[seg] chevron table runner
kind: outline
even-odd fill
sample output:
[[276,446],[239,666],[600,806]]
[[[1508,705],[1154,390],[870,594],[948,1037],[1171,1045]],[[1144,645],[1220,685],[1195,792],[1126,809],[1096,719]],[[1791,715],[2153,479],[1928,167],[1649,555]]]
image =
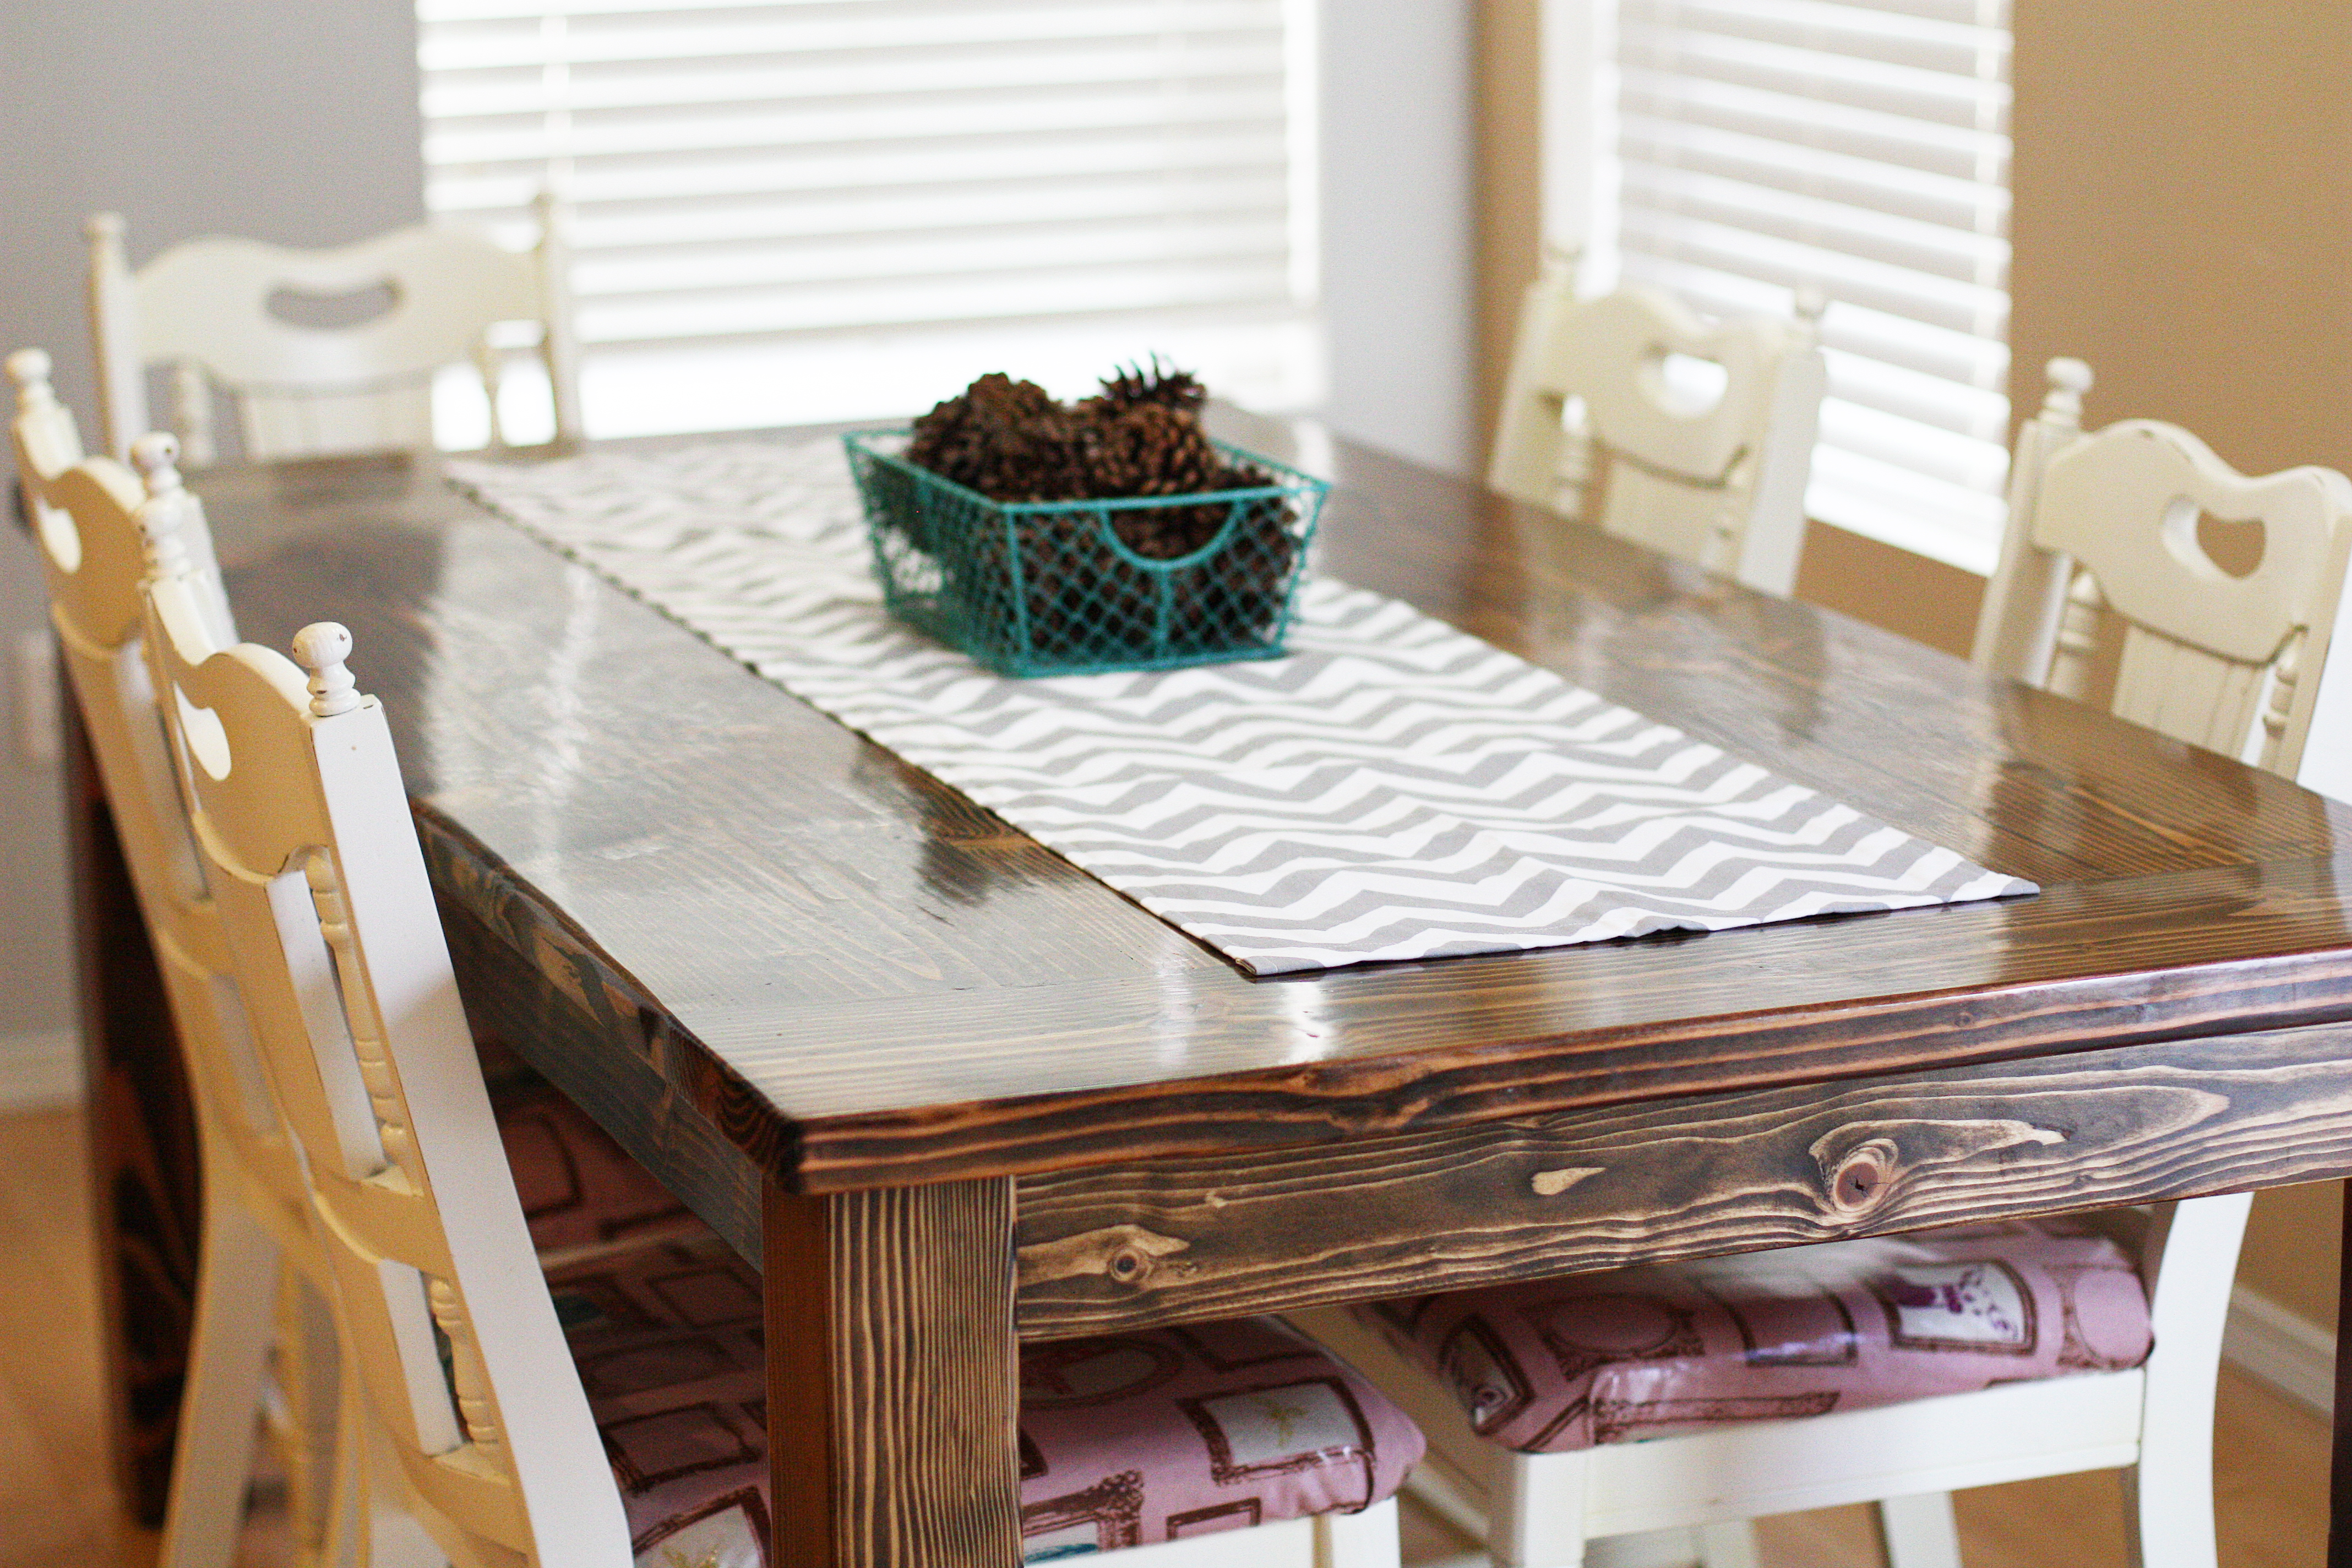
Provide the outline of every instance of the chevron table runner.
[[494,511],[591,567],[782,687],[958,789],[1142,906],[1257,974],[1554,945],[2032,893],[2033,884],[1981,868],[1582,689],[1397,602],[1321,577],[1304,584],[1286,658],[1169,671],[1018,680],[997,677],[887,618],[867,571],[862,514],[837,443],[719,444],[659,453],[598,452],[532,466],[450,463],[452,480]]

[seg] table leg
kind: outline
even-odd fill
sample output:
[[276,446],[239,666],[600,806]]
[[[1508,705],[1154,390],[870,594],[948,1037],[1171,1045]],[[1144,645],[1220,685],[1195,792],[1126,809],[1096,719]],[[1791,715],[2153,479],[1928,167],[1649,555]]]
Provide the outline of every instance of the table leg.
[[152,1530],[163,1521],[192,1319],[200,1223],[200,1168],[191,1100],[163,985],[78,710],[68,692],[64,702],[65,805],[87,1100],[85,1110],[100,1290],[103,1392],[117,1484],[131,1518]]
[[1018,1562],[1017,1352],[1013,1313],[1013,1190],[1009,1179],[988,1179],[816,1196],[790,1194],[771,1182],[764,1195],[768,1412],[777,1562],[835,1568],[1014,1568]]

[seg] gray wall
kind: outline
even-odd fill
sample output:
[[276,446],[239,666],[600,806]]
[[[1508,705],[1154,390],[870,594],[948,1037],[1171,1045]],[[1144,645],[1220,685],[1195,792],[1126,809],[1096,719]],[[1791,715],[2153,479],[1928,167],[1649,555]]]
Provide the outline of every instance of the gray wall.
[[1331,347],[1330,425],[1344,434],[1457,473],[1481,469],[1474,428],[1475,9],[1469,0],[1326,0],[1322,7],[1324,295]]
[[[94,209],[122,211],[134,265],[165,246],[207,232],[241,234],[299,245],[333,244],[417,220],[423,209],[413,0],[245,0],[196,5],[149,0],[11,0],[0,8],[0,351],[37,343],[56,356],[58,385],[92,437],[97,427],[83,309],[81,218]],[[29,765],[15,748],[14,677],[5,682],[7,752],[0,759],[0,856],[10,892],[0,907],[0,1037],[63,1027],[70,1011],[55,770]],[[37,564],[13,528],[0,539],[0,651],[13,655],[16,632],[42,624]]]

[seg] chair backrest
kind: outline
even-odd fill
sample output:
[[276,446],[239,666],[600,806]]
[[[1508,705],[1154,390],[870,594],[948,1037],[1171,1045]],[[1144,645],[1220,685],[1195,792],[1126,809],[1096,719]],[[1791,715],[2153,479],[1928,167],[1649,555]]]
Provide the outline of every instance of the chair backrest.
[[147,594],[148,647],[175,728],[195,833],[263,1058],[306,1162],[318,1230],[335,1276],[343,1352],[357,1372],[367,1437],[396,1457],[410,1495],[397,1500],[462,1568],[525,1562],[570,1568],[627,1568],[631,1552],[623,1506],[533,1250],[469,1035],[382,707],[357,692],[343,662],[352,640],[340,626],[311,625],[294,639],[305,669],[254,644],[218,646],[184,584],[159,577]]
[[[1826,380],[1817,331],[1823,301],[1814,290],[1801,291],[1794,320],[1755,318],[1709,322],[1657,289],[1635,287],[1585,301],[1574,297],[1574,266],[1558,258],[1525,298],[1487,481],[1494,489],[1735,577],[1745,584],[1784,595],[1792,590],[1804,532],[1803,500]],[[1710,400],[1676,386],[1672,370],[1676,356],[1719,366],[1723,389]]]
[[[12,433],[20,484],[35,525],[55,629],[167,990],[202,1127],[208,1181],[240,1180],[281,1243],[298,1246],[309,1235],[300,1172],[253,1047],[215,910],[188,828],[167,732],[144,655],[142,579],[152,570],[170,572],[212,636],[235,635],[200,504],[180,486],[169,436],[150,437],[136,446],[146,483],[109,458],[84,458],[72,416],[52,394],[47,354],[25,349],[5,362],[18,398]],[[143,533],[165,513],[175,551],[167,562],[149,561]]]
[[[2346,800],[2352,794],[2352,673],[2327,668],[2352,547],[2352,481],[2330,469],[2306,466],[2256,479],[2240,475],[2185,429],[2152,421],[2127,421],[2085,435],[2079,418],[2092,373],[2078,360],[2051,363],[2052,389],[2039,416],[2022,429],[2012,469],[2010,528],[1980,614],[1974,654],[1979,666],[2075,698],[2093,698],[2102,670],[2113,665],[2112,710],[2168,735],[2252,763]],[[2200,513],[2221,521],[2261,524],[2261,556],[2242,576],[2218,565],[2198,535]]]
[[[173,426],[192,466],[214,460],[211,388],[225,388],[236,408],[244,453],[250,460],[431,447],[431,377],[443,367],[471,363],[482,375],[493,445],[505,445],[499,397],[503,356],[491,330],[509,322],[538,322],[558,437],[578,437],[581,422],[562,208],[541,197],[541,243],[530,254],[506,251],[482,234],[434,225],[404,228],[341,248],[297,251],[243,238],[204,238],[170,248],[135,273],[128,267],[121,216],[103,213],[89,219],[91,326],[108,445],[119,458],[147,427],[145,367],[163,363],[173,372]],[[382,289],[386,310],[346,327],[298,324],[272,307],[282,294],[329,300],[365,295]]]

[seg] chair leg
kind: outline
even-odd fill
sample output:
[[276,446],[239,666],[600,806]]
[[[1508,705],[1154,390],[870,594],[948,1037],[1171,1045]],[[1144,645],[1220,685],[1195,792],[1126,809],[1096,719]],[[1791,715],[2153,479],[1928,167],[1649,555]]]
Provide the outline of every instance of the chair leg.
[[1706,1568],[1703,1547],[1696,1529],[1679,1526],[1587,1540],[1583,1543],[1583,1568]]
[[2181,1448],[2197,1450],[2195,1456],[2161,1453],[2162,1445],[2144,1437],[2141,1463],[2124,1471],[2129,1557],[2134,1568],[2215,1568],[2217,1551],[2212,1503],[2210,1426],[2177,1445]]
[[1317,1516],[1314,1521],[1315,1568],[1397,1568],[1401,1555],[1397,1500],[1392,1497],[1359,1513],[1334,1513]]
[[355,1408],[365,1394],[353,1386],[339,1426],[345,1437],[339,1447],[339,1474],[349,1478],[335,1513],[340,1523],[350,1531],[348,1545],[339,1542],[327,1568],[452,1568],[452,1563],[418,1514],[419,1501],[412,1492],[383,1431]]
[[1759,1568],[1759,1561],[1752,1521],[1739,1519],[1699,1527],[1700,1561],[1704,1568]]
[[1955,1518],[1949,1492],[1933,1492],[1884,1500],[1877,1506],[1884,1546],[1889,1568],[1962,1568]]
[[361,1423],[357,1391],[352,1399],[341,1401],[335,1413],[335,1439],[331,1451],[330,1479],[325,1506],[323,1544],[315,1560],[299,1561],[299,1568],[369,1568],[370,1555],[362,1522],[373,1504],[366,1436]]
[[2216,1380],[2234,1268],[2251,1197],[2245,1194],[2188,1200],[2158,1209],[2162,1261],[2153,1285],[2151,1311],[2158,1346],[2148,1358],[2138,1463],[2125,1472],[2132,1561],[2139,1568],[2215,1568],[2216,1550],[2212,1500]]
[[1488,1549],[1495,1563],[1504,1568],[1583,1568],[1587,1555],[1586,1522],[1590,1455],[1586,1452],[1554,1455],[1511,1455],[1488,1521]]
[[208,1181],[196,1304],[160,1562],[161,1568],[230,1568],[242,1530],[266,1367],[276,1317],[273,1310],[279,1263],[276,1244],[251,1212],[236,1201],[231,1183]]
[[331,1310],[313,1282],[290,1268],[280,1271],[276,1375],[285,1420],[281,1438],[288,1489],[288,1514],[294,1539],[306,1561],[325,1561],[336,1487],[335,1462],[339,1431],[338,1383],[340,1357]]
[[403,1513],[378,1514],[373,1522],[370,1546],[370,1568],[452,1568],[451,1560],[413,1515]]
[[1585,1547],[1585,1568],[1759,1568],[1752,1528],[1748,1521],[1739,1520],[1696,1526],[1680,1526],[1590,1541]]

